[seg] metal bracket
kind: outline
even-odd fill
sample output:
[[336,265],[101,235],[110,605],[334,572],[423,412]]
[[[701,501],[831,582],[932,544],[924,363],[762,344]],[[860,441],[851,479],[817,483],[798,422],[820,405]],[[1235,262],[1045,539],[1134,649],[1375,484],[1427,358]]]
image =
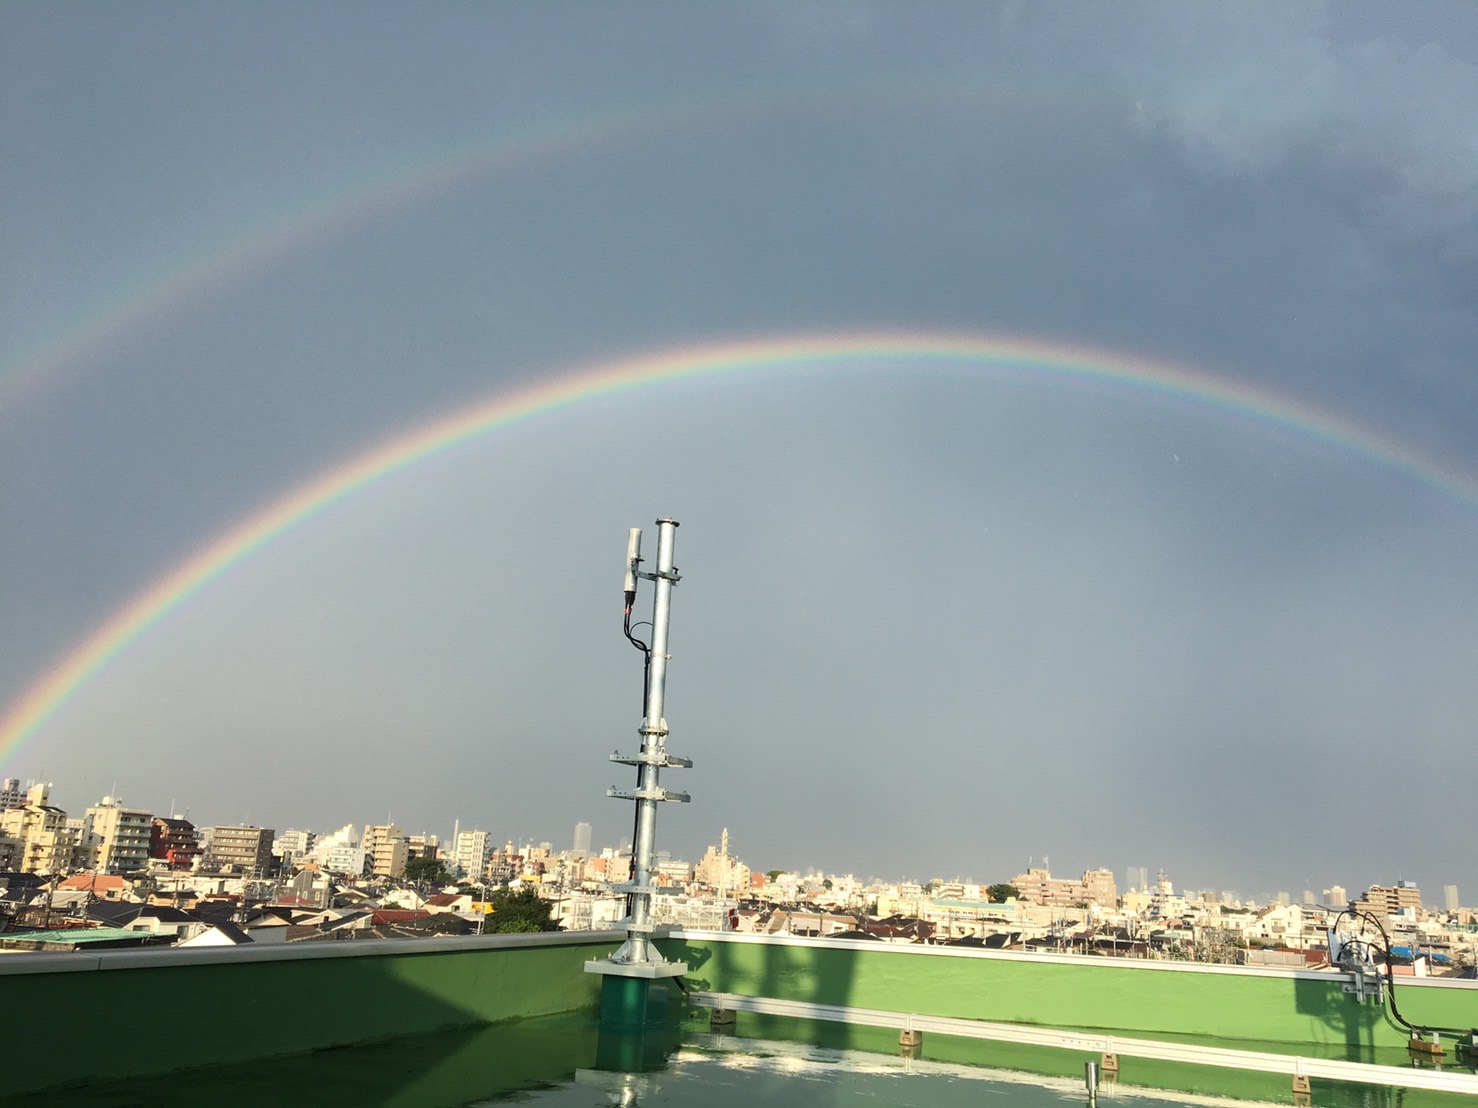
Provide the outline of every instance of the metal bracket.
[[629,755],[613,752],[609,760],[616,763],[628,765],[648,765],[660,768],[691,768],[693,763],[691,759],[671,755],[663,747],[659,749],[634,755]]
[[647,800],[686,803],[690,802],[689,794],[665,789],[659,786],[654,786],[646,789],[641,788],[625,790],[609,786],[606,796],[610,798],[633,800]]

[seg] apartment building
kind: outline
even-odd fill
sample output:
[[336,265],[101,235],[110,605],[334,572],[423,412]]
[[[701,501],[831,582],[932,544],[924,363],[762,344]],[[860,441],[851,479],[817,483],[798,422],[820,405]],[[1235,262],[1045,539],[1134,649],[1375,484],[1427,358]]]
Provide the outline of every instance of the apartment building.
[[250,825],[230,825],[209,827],[209,841],[202,865],[205,869],[217,872],[232,870],[247,874],[260,874],[268,872],[272,863],[271,849],[275,834],[274,830]]
[[20,872],[52,874],[69,872],[74,866],[74,855],[78,846],[78,834],[69,824],[66,812],[48,804],[49,784],[37,784],[27,791],[24,805],[0,813],[0,836],[16,841],[11,850],[13,865]]
[[1403,880],[1392,886],[1382,886],[1372,885],[1359,899],[1358,903],[1364,909],[1381,916],[1395,915],[1408,908],[1420,916],[1422,905],[1420,892],[1415,883]]
[[149,851],[150,858],[164,861],[171,869],[191,869],[202,853],[199,837],[194,824],[184,818],[155,816],[152,821]]
[[366,856],[357,826],[353,824],[348,824],[339,830],[318,837],[308,857],[310,861],[320,866],[325,872],[358,878],[365,872]]
[[490,832],[475,830],[469,831],[458,831],[455,836],[450,862],[455,874],[474,880],[481,880],[485,878],[488,861],[491,854],[493,844]]
[[297,863],[306,859],[315,844],[317,837],[313,831],[290,829],[276,836],[271,851],[284,871],[288,871]]
[[361,844],[370,865],[372,875],[397,879],[404,877],[408,855],[408,845],[403,829],[397,824],[366,826]]
[[81,846],[92,853],[91,867],[100,873],[127,874],[143,870],[149,859],[154,816],[149,811],[124,807],[118,799],[105,795],[99,804],[85,809]]
[[1054,879],[1045,867],[1030,867],[1026,872],[1011,879],[1009,883],[1018,889],[1022,899],[1044,906],[1071,907],[1080,904],[1096,904],[1111,908],[1118,904],[1116,881],[1111,870],[1105,869],[1087,870],[1079,880]]
[[0,811],[23,806],[26,802],[26,790],[22,789],[19,779],[13,778],[7,778],[0,782]]

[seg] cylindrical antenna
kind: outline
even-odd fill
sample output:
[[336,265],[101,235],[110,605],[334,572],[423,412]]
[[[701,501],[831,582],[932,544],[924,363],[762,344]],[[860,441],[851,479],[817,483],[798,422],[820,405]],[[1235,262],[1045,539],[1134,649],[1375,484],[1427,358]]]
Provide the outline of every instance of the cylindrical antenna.
[[637,589],[637,570],[640,562],[641,528],[630,528],[628,540],[627,562],[624,583],[624,594],[627,607],[631,606],[634,602]]

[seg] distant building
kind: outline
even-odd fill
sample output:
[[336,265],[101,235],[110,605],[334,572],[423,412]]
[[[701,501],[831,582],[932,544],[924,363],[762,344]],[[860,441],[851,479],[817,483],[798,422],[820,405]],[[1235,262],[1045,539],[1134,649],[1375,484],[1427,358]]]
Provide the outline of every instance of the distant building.
[[1446,885],[1443,887],[1444,897],[1444,908],[1447,913],[1455,913],[1459,911],[1460,907],[1460,903],[1458,889],[1457,885]]
[[1387,887],[1372,885],[1359,899],[1359,903],[1368,910],[1382,916],[1399,914],[1403,909],[1411,909],[1419,913],[1422,907],[1420,892],[1414,883],[1407,881],[1398,881],[1396,885]]
[[590,853],[592,832],[591,825],[587,822],[578,822],[575,828],[572,853],[582,859],[588,857]]
[[397,825],[367,825],[361,844],[370,865],[370,871],[372,875],[397,879],[404,878],[408,856],[408,848],[403,829]]
[[0,836],[17,841],[12,850],[14,867],[21,872],[51,874],[68,872],[73,867],[74,853],[78,843],[77,833],[68,823],[66,812],[48,804],[50,785],[38,784],[27,791],[23,806],[0,813]]
[[440,857],[440,837],[432,833],[406,836],[408,860],[420,858],[425,859],[435,859]]
[[149,852],[151,858],[162,860],[172,869],[190,869],[202,853],[195,827],[188,819],[155,816],[152,821]]
[[1045,906],[1070,907],[1081,904],[1096,904],[1107,907],[1116,907],[1118,902],[1117,889],[1112,871],[1105,869],[1088,870],[1079,880],[1053,879],[1046,867],[1030,867],[1025,873],[1017,875],[1009,883],[1019,891],[1022,900]]
[[308,856],[309,860],[328,873],[358,878],[365,873],[366,853],[362,847],[357,824],[347,824],[343,828],[317,838]]
[[1324,902],[1327,906],[1335,908],[1345,908],[1348,904],[1348,896],[1347,891],[1344,887],[1335,885],[1323,891]]
[[472,880],[484,880],[487,875],[487,867],[493,846],[490,832],[477,830],[460,831],[456,834],[450,861],[456,874]]
[[693,865],[685,861],[670,859],[656,863],[655,870],[658,883],[668,885],[685,886],[693,880]]
[[709,846],[705,854],[694,869],[694,879],[699,883],[727,894],[739,894],[746,891],[750,881],[750,869],[730,855],[728,829],[724,827],[720,844]]
[[271,848],[275,834],[273,830],[249,825],[230,825],[210,827],[209,843],[202,865],[205,869],[219,872],[231,869],[247,874],[267,873],[272,863]]
[[23,806],[26,802],[26,792],[21,788],[19,780],[15,778],[6,778],[0,784],[0,812]]
[[152,812],[140,809],[125,808],[115,797],[105,796],[98,805],[87,808],[83,820],[82,845],[93,853],[95,870],[102,873],[131,873],[143,870],[149,857],[154,818]]
[[313,831],[290,829],[275,837],[272,847],[272,852],[282,870],[289,871],[298,863],[306,859],[313,847],[317,837]]

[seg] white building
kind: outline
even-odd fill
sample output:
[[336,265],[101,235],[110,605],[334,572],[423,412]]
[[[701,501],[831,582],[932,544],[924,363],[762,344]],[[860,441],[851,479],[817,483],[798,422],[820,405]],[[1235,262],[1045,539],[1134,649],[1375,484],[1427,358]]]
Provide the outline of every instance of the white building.
[[95,855],[94,866],[99,873],[129,873],[144,870],[149,856],[154,813],[145,810],[124,808],[114,797],[105,796],[98,805],[87,808],[83,818],[83,832],[80,838],[81,844]]
[[14,867],[22,872],[63,874],[73,868],[74,853],[90,853],[77,850],[79,842],[77,829],[71,826],[65,811],[48,804],[49,784],[38,784],[28,790],[23,806],[0,813],[0,835],[15,842],[9,849]]
[[479,881],[485,877],[487,863],[493,847],[493,843],[490,832],[475,830],[457,832],[450,861],[452,867],[456,875]]
[[307,858],[317,839],[316,833],[306,830],[289,829],[275,837],[272,846],[272,855],[278,859],[283,870],[288,870],[296,863]]
[[363,875],[366,858],[361,842],[358,827],[351,823],[336,831],[319,837],[309,854],[309,860],[318,865],[326,872],[347,876],[358,877]]

